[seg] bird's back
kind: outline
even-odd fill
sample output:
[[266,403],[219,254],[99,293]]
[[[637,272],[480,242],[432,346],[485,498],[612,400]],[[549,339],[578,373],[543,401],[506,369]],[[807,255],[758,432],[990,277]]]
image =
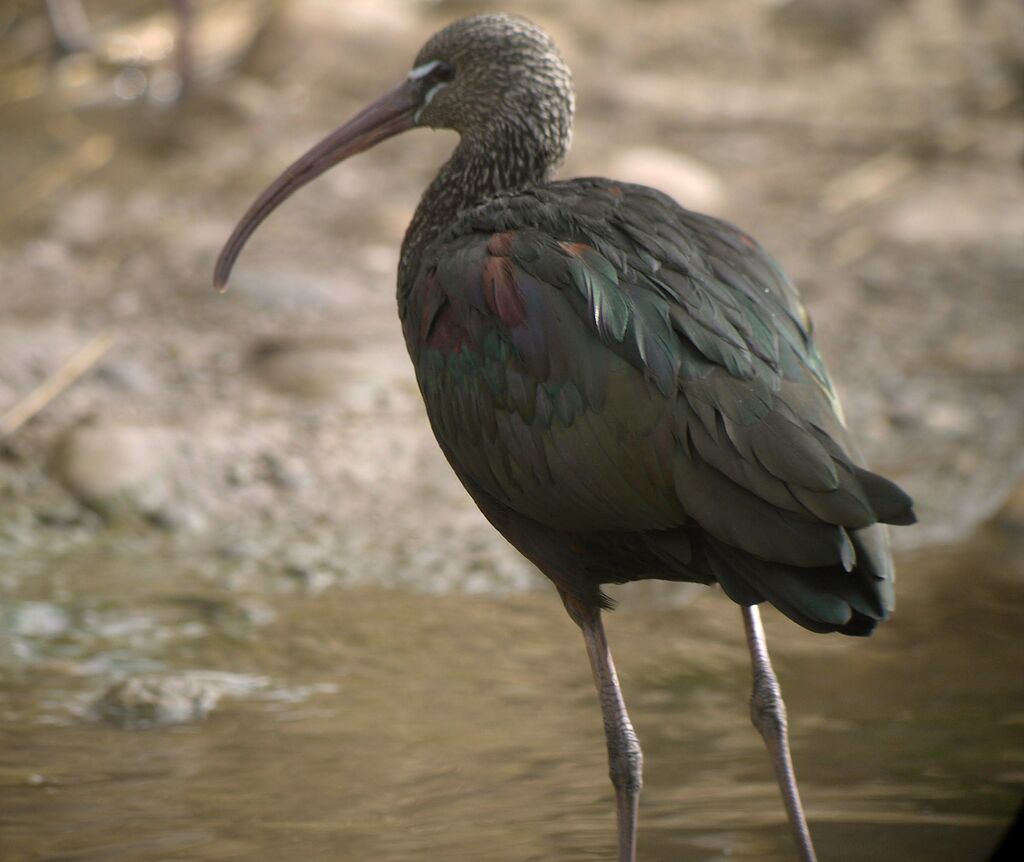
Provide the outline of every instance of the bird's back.
[[860,466],[796,291],[775,262],[748,235],[725,222],[685,210],[656,190],[598,179],[578,179],[493,198],[461,215],[423,254],[416,274],[399,290],[404,332],[433,428],[452,466],[489,519],[555,582],[586,601],[603,602],[599,584],[651,577],[720,583],[729,596],[744,605],[767,600],[807,628],[865,634],[892,609],[892,566],[882,523],[912,523],[911,500],[895,485]]

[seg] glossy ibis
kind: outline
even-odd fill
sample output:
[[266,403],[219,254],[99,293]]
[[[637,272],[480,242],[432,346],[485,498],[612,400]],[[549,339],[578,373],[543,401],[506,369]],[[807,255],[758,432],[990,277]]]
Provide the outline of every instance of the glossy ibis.
[[810,631],[866,635],[893,609],[893,568],[882,523],[912,524],[912,501],[896,485],[861,466],[793,284],[754,239],[728,223],[687,210],[655,189],[598,178],[551,180],[569,145],[574,99],[571,74],[549,36],[524,19],[485,14],[457,21],[429,39],[403,81],[296,161],[252,204],[223,249],[214,280],[222,288],[243,245],[261,221],[291,193],[340,161],[400,132],[420,126],[456,130],[461,141],[422,198],[403,241],[396,292],[403,331],[433,430],[448,461],[487,519],[555,584],[569,614],[582,630],[601,704],[618,815],[618,860],[634,860],[642,755],[622,697],[600,616],[610,605],[601,585],[651,578],[717,584],[741,607],[753,666],[752,717],[771,755],[802,859],[815,858],[790,761],[784,707],[766,648],[757,605],[766,600]]

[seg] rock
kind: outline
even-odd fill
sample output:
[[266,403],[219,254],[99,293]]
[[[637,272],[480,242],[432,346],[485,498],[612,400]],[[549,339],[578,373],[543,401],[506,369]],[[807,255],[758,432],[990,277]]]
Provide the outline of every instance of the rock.
[[264,477],[268,483],[282,490],[297,490],[305,484],[305,476],[302,470],[302,464],[299,459],[292,457],[286,457],[269,451],[261,454],[259,460]]
[[315,568],[296,563],[288,563],[284,568],[285,574],[300,592],[310,595],[317,595],[336,585],[337,577],[331,573],[319,568]]
[[672,151],[655,147],[638,147],[624,151],[613,159],[607,175],[616,177],[624,181],[655,187],[668,194],[684,207],[699,211],[716,211],[721,209],[726,196],[723,183],[712,169],[694,159]]
[[203,719],[215,706],[221,695],[216,690],[197,681],[185,678],[147,676],[129,679],[117,684],[107,691],[97,704],[99,715],[104,719],[124,729],[142,729],[197,722]]
[[266,687],[268,681],[260,677],[204,671],[178,673],[151,673],[129,678],[116,683],[101,696],[94,705],[94,713],[101,718],[125,730],[138,730],[199,722],[215,708],[222,696],[240,696]]
[[166,441],[157,430],[118,423],[111,420],[85,421],[73,428],[60,439],[55,449],[51,468],[56,477],[82,502],[107,516],[127,510],[147,512],[154,509],[161,495],[168,455]]
[[14,608],[10,618],[6,623],[9,633],[17,637],[52,638],[64,635],[71,627],[71,620],[67,611],[58,605],[48,602],[30,601],[22,603]]
[[83,524],[96,519],[96,515],[85,508],[76,500],[67,497],[35,511],[35,519],[41,524],[53,527],[69,527]]
[[262,380],[272,388],[282,393],[313,399],[329,399],[339,394],[351,374],[347,355],[339,346],[327,344],[274,344],[261,347],[254,351],[251,361],[256,372]]
[[206,526],[206,520],[200,512],[181,504],[165,501],[153,506],[147,506],[142,514],[147,522],[159,529],[169,533],[190,532],[201,532]]

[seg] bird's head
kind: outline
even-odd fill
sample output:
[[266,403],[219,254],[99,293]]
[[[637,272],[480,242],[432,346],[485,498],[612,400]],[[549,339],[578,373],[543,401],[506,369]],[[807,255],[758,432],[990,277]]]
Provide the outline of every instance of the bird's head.
[[252,204],[221,251],[215,270],[214,285],[224,290],[234,262],[250,236],[273,210],[298,189],[343,160],[397,134],[419,126],[455,130],[464,138],[484,142],[500,140],[502,133],[529,140],[531,151],[552,164],[560,161],[568,147],[574,102],[571,74],[549,35],[525,19],[491,13],[462,19],[435,33],[421,49],[408,75],[398,85],[334,131],[285,170]]
[[453,129],[464,136],[490,136],[503,128],[513,127],[530,130],[534,139],[540,142],[550,139],[552,146],[566,146],[574,106],[571,74],[552,39],[544,31],[524,19],[505,15],[492,14],[475,16],[457,21],[432,36],[420,51],[409,77],[422,76],[432,82],[424,94],[424,106],[418,111],[417,124],[437,128]]

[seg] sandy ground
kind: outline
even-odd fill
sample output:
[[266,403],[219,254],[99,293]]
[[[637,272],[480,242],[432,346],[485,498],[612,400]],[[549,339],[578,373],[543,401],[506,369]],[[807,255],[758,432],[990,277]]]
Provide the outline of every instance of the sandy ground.
[[[20,26],[21,54],[0,67],[0,415],[16,407],[78,350],[110,347],[86,374],[0,443],[0,553],[11,558],[91,545],[111,549],[169,543],[314,578],[476,591],[517,589],[536,582],[529,569],[482,520],[448,471],[428,431],[395,319],[393,288],[399,242],[418,195],[454,141],[447,133],[414,132],[359,157],[300,194],[263,227],[240,261],[230,292],[221,297],[209,288],[213,259],[243,208],[293,157],[403,75],[423,38],[451,18],[488,7],[472,2],[295,1],[269,21],[252,50],[243,51],[264,7],[237,1],[211,5],[195,22],[201,84],[178,108],[160,108],[120,66],[46,66],[38,21]],[[900,547],[958,540],[1005,507],[1024,475],[1024,200],[1022,99],[1024,12],[1013,0],[701,1],[627,4],[597,1],[579,4],[505,3],[551,29],[575,71],[579,97],[575,144],[562,175],[601,174],[658,185],[690,207],[720,214],[757,235],[799,283],[814,318],[820,344],[869,461],[915,495],[922,524],[895,537]]]

